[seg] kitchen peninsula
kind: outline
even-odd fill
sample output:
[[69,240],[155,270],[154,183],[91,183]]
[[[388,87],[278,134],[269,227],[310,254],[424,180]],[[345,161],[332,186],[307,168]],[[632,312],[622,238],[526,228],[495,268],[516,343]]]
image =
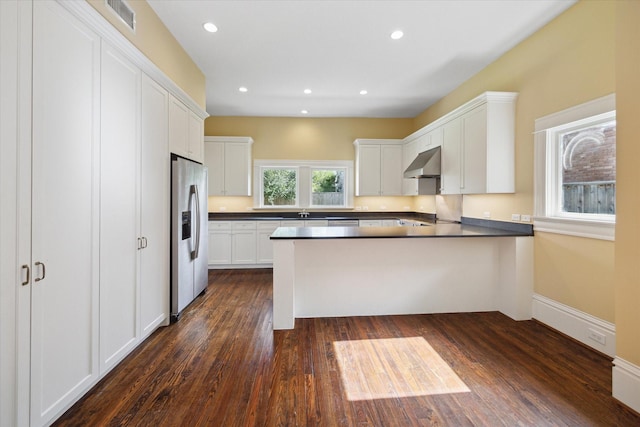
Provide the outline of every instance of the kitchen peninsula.
[[490,226],[483,226],[483,221],[463,218],[462,224],[438,223],[425,227],[304,227],[300,228],[280,227],[271,235],[274,250],[273,307],[274,329],[294,329],[295,318],[489,311],[499,311],[516,320],[531,319],[533,252],[532,231],[487,222]]

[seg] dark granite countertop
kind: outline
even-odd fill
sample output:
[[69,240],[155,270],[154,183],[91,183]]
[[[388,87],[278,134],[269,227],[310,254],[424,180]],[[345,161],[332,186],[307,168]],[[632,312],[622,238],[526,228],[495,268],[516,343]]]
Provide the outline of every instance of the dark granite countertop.
[[210,221],[251,220],[255,221],[276,220],[345,220],[353,219],[366,220],[403,219],[425,221],[431,221],[435,220],[435,214],[411,212],[378,212],[356,211],[348,211],[346,212],[308,212],[308,217],[302,218],[298,215],[298,212],[224,212],[220,213],[208,212],[208,218]]
[[533,227],[529,224],[523,224],[467,218],[462,217],[462,223],[434,222],[427,226],[401,227],[307,227],[280,227],[271,235],[271,239],[349,239],[372,238],[426,238],[459,237],[524,237],[533,235]]

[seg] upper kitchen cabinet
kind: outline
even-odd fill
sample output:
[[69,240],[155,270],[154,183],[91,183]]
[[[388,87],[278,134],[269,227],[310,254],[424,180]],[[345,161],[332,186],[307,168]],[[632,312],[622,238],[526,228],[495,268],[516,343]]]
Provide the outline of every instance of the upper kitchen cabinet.
[[170,96],[169,109],[169,131],[170,151],[180,156],[202,163],[204,160],[204,147],[203,143],[204,131],[204,123],[202,119],[179,100],[173,96]]
[[403,140],[391,139],[357,139],[353,142],[355,146],[356,178],[356,196],[398,196],[403,194]]
[[249,137],[211,137],[204,137],[205,143],[204,163],[208,168],[208,196],[251,196],[252,183],[251,178],[251,146],[254,140]]
[[515,106],[517,93],[505,92],[486,92],[463,105],[406,138],[410,142],[413,135],[425,135],[429,137],[429,143],[424,149],[442,146],[441,194],[466,194],[511,193],[515,192]]

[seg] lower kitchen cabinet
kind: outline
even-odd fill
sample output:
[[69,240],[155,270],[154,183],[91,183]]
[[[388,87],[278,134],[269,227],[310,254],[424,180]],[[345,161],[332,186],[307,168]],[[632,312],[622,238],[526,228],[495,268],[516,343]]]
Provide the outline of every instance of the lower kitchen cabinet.
[[231,248],[232,244],[231,235],[231,221],[209,221],[208,226],[208,234],[209,238],[208,243],[208,262],[209,266],[218,265],[227,265],[231,264]]
[[256,254],[257,250],[256,245],[256,240],[257,234],[255,221],[238,221],[232,223],[232,264],[256,264]]
[[378,227],[382,226],[382,220],[360,220],[359,222],[359,226],[362,227]]
[[273,264],[273,244],[270,238],[271,234],[280,226],[280,221],[257,221],[257,264]]

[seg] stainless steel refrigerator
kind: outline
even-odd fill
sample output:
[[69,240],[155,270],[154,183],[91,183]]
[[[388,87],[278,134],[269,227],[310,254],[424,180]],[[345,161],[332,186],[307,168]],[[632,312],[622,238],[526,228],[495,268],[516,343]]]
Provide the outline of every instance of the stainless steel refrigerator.
[[208,193],[207,184],[208,180],[206,167],[198,163],[177,156],[172,154],[171,165],[172,189],[171,202],[171,321],[177,321],[184,308],[206,289],[208,281],[208,211],[207,203]]

